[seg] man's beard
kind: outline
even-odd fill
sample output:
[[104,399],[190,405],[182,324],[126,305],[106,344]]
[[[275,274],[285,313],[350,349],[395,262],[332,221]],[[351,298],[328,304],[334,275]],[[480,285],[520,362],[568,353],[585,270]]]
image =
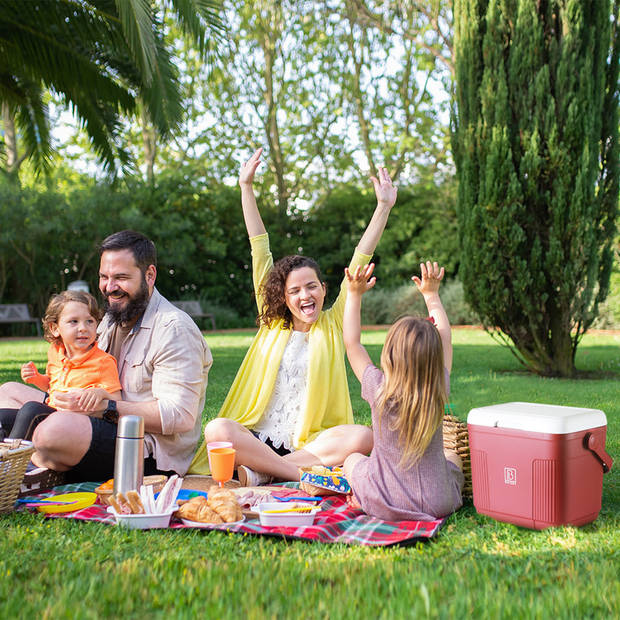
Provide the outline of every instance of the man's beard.
[[134,296],[130,296],[126,293],[128,297],[128,303],[123,307],[115,307],[110,304],[109,299],[109,295],[105,295],[104,308],[107,316],[109,316],[112,322],[118,325],[131,322],[141,316],[145,311],[150,299],[148,286],[143,275],[140,288]]

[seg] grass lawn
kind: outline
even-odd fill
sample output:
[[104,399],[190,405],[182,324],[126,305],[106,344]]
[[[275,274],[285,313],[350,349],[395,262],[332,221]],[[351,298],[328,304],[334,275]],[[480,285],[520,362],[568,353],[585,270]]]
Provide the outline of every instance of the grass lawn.
[[[23,512],[0,517],[0,617],[87,618],[114,617],[239,617],[356,618],[373,617],[616,618],[620,616],[620,403],[620,335],[587,334],[579,350],[577,364],[591,378],[579,380],[545,379],[525,374],[514,357],[479,330],[454,330],[455,351],[451,401],[455,412],[464,421],[471,407],[516,400],[598,408],[606,412],[608,423],[607,451],[617,460],[614,469],[604,477],[602,513],[594,523],[580,528],[564,527],[535,532],[479,516],[470,503],[453,516],[434,541],[416,546],[383,549],[313,544],[191,530],[163,531],[128,531],[99,524],[46,519],[39,514]],[[205,420],[216,414],[252,337],[252,332],[206,335],[216,361],[210,374]],[[43,368],[47,347],[44,342],[32,341],[0,341],[0,382],[19,379],[19,366],[30,358]],[[350,388],[358,422],[369,422],[369,407],[360,399],[358,381],[350,374]],[[378,362],[385,331],[366,332],[363,338],[374,360]]]

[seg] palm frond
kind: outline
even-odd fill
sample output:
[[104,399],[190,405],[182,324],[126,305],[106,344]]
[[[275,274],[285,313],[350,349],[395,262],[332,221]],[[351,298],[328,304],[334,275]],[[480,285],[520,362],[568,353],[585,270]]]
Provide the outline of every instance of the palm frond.
[[[226,29],[220,15],[222,7],[220,2],[212,0],[170,0],[170,4],[182,31],[193,38],[201,55],[208,54],[216,48],[208,44],[209,38],[221,39]],[[208,32],[212,37],[206,37]]]
[[157,52],[155,38],[152,26],[153,18],[150,0],[116,0],[116,5],[124,34],[128,45],[133,54],[134,59],[141,70],[144,83],[148,85],[153,78],[153,73],[155,69]]
[[37,84],[31,83],[28,89],[28,104],[18,106],[15,111],[15,118],[26,153],[33,163],[35,171],[48,172],[51,167],[54,151],[52,147],[49,126],[49,114],[48,107],[44,100],[44,92]]

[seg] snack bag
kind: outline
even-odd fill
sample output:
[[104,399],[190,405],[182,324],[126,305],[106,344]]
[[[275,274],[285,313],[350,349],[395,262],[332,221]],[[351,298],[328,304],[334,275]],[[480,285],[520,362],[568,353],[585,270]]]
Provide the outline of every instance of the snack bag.
[[300,488],[310,495],[323,495],[346,494],[351,492],[350,485],[344,476],[342,467],[335,467],[313,466],[301,468],[301,477]]

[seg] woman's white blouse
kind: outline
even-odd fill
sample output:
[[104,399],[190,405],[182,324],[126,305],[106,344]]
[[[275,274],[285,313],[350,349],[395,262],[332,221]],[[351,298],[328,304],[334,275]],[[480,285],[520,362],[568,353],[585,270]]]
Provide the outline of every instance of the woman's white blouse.
[[257,433],[263,443],[268,438],[274,447],[278,448],[282,446],[289,450],[294,450],[293,441],[293,434],[297,421],[302,414],[306,400],[309,344],[308,333],[296,331],[292,331],[285,349],[278,372],[273,392],[268,407],[256,426],[252,430]]

